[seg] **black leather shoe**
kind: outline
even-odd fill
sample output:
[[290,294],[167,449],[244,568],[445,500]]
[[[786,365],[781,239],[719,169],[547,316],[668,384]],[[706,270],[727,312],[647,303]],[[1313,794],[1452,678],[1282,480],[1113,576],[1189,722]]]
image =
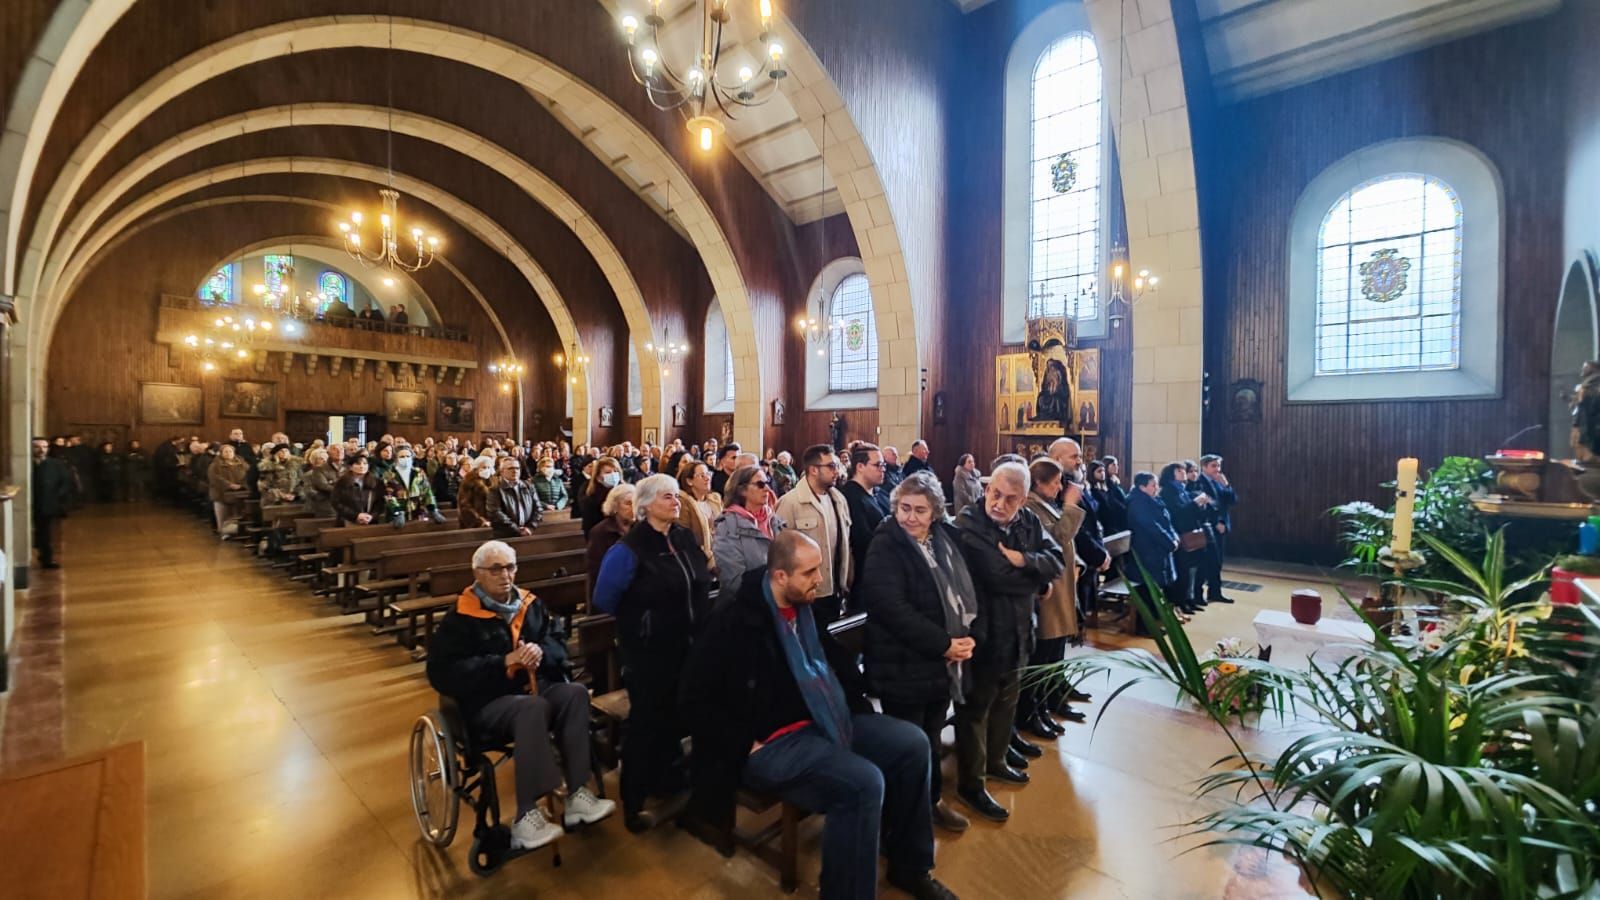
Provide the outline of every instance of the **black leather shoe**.
[[1003,766],[998,769],[991,769],[986,772],[986,776],[992,780],[1011,785],[1024,785],[1029,783],[1030,779],[1027,773],[1019,771],[1008,766]]
[[1069,707],[1060,713],[1062,718],[1074,723],[1083,723],[1086,719],[1086,714]]
[[635,834],[640,834],[651,830],[658,822],[657,816],[648,811],[642,811],[632,814],[625,814],[624,820],[627,830]]
[[1207,602],[1210,603],[1233,604],[1236,602],[1233,598],[1218,594],[1210,597]]
[[957,900],[957,895],[939,882],[928,873],[912,876],[902,875],[891,871],[887,878],[890,885],[904,891],[916,900]]
[[1009,811],[995,801],[993,797],[981,786],[975,789],[958,788],[956,792],[957,798],[976,814],[986,819],[997,822],[1003,822],[1009,819]]
[[1037,716],[1029,719],[1023,724],[1022,729],[1025,733],[1046,741],[1053,741],[1059,736],[1052,727],[1046,726]]
[[1042,756],[1043,752],[1040,748],[1020,737],[1020,735],[1014,735],[1011,740],[1010,745],[1010,749],[1028,758],[1038,758]]
[[1074,688],[1069,690],[1066,696],[1067,701],[1074,702],[1081,702],[1086,703],[1092,701],[1092,695],[1078,690]]
[[1029,764],[1028,758],[1019,753],[1015,750],[1008,747],[1005,756],[1007,765],[1018,770],[1023,770],[1027,768]]
[[1032,721],[1038,724],[1034,727],[1040,727],[1048,729],[1056,738],[1065,733],[1065,729],[1044,713],[1040,712],[1035,715]]

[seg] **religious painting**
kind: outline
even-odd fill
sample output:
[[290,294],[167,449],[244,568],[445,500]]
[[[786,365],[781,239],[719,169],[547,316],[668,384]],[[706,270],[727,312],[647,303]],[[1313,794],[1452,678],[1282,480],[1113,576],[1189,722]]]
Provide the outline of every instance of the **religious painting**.
[[603,428],[609,428],[613,426],[614,420],[614,409],[609,406],[603,406],[599,408],[599,426]]
[[[443,431],[475,431],[475,398],[459,398],[439,397],[437,401],[435,427]],[[535,413],[536,420],[540,414]],[[537,420],[535,426],[536,431],[538,427]]]
[[782,399],[775,399],[772,403],[772,424],[775,426],[781,426],[785,424],[785,407]]
[[1228,412],[1230,422],[1253,423],[1261,421],[1261,394],[1262,384],[1259,380],[1249,379],[1238,379],[1230,386]]
[[[1046,353],[1015,353],[998,356],[996,364],[997,393],[996,400],[997,430],[1003,435],[1081,435],[1098,433],[1101,419],[1099,396],[1100,351],[1096,349],[1074,350],[1053,347]],[[1086,372],[1090,373],[1087,385],[1083,376]]]
[[163,383],[140,382],[140,423],[148,425],[200,425],[204,423],[203,391],[200,386]]
[[719,431],[719,443],[725,445],[732,440],[733,428],[731,419],[724,419],[721,424]]
[[425,392],[394,389],[385,389],[385,415],[389,425],[428,425],[429,395]]
[[277,383],[225,379],[218,415],[228,418],[251,418],[276,419],[278,410]]
[[643,443],[646,445],[655,446],[658,442],[658,430],[653,427],[648,427],[643,429]]
[[935,394],[933,408],[933,412],[934,424],[939,425],[946,424],[946,405],[947,401],[945,392],[941,391]]
[[1098,354],[1083,357],[1082,365],[1078,374],[1078,390],[1083,391],[1099,391],[1101,382],[1100,359]]
[[671,411],[672,413],[672,426],[680,428],[687,426],[687,420],[686,409],[683,404],[673,404]]

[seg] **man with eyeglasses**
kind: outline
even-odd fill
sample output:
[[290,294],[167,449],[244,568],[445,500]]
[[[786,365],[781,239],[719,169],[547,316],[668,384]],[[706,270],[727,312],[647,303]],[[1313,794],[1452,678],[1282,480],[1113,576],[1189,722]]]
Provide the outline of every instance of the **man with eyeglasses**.
[[806,449],[801,457],[804,476],[796,487],[780,499],[777,510],[779,517],[815,542],[824,554],[821,578],[814,607],[819,624],[825,626],[838,619],[842,613],[853,576],[853,560],[848,545],[852,521],[849,506],[843,494],[835,487],[841,465],[834,448],[826,444],[817,444]]
[[867,549],[879,525],[892,512],[889,497],[882,487],[886,474],[886,464],[879,448],[872,443],[861,442],[854,445],[850,452],[850,479],[842,490],[848,506],[851,522],[849,538],[853,572],[861,572]]
[[498,477],[489,488],[486,506],[487,516],[495,537],[505,538],[531,535],[541,522],[544,508],[536,488],[532,483],[521,478],[521,464],[515,456],[506,456],[499,460]]
[[[535,849],[563,836],[563,827],[546,819],[537,802],[562,784],[564,771],[567,795],[562,822],[569,828],[598,822],[615,811],[614,801],[597,798],[587,786],[590,767],[590,715],[588,690],[572,681],[564,628],[533,594],[516,586],[517,561],[512,547],[500,541],[488,541],[477,549],[472,560],[475,583],[464,590],[429,640],[426,674],[434,689],[455,699],[473,730],[492,740],[513,742],[517,808],[511,831],[513,849]],[[554,743],[559,742],[561,758],[558,766]]]

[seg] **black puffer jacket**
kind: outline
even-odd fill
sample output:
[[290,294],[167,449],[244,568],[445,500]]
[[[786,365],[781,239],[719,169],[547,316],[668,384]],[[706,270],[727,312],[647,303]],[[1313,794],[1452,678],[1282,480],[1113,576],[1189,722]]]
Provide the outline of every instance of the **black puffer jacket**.
[[504,659],[518,642],[540,645],[544,653],[536,674],[539,686],[570,681],[570,664],[566,650],[567,633],[530,592],[519,589],[524,604],[509,624],[496,613],[484,608],[473,587],[468,586],[458,598],[455,608],[445,616],[429,641],[426,674],[433,689],[458,701],[469,723],[483,706],[502,695],[528,693],[528,673],[524,668],[508,674]]
[[617,616],[619,641],[625,657],[658,651],[680,652],[688,647],[709,613],[711,579],[707,558],[690,531],[673,523],[665,535],[646,521],[640,521],[607,553],[601,564],[592,597],[593,608]]
[[[947,631],[944,601],[926,556],[899,523],[889,517],[875,529],[853,596],[859,607],[868,613],[864,658],[866,677],[872,694],[884,700],[911,703],[933,702],[950,695],[949,667],[944,656],[953,636]],[[937,520],[932,528],[959,549],[960,537],[953,525]],[[955,558],[958,565],[965,565],[958,549]]]
[[[976,503],[961,511],[955,522],[961,533],[961,547],[978,594],[978,613],[971,630],[975,643],[973,665],[984,670],[1010,671],[1026,660],[1033,646],[1033,613],[1037,597],[1065,570],[1063,550],[1045,530],[1034,512],[1020,508],[1008,532],[989,518],[982,503]],[[998,547],[1003,542],[1007,548],[1023,553],[1024,566],[1013,567]]]

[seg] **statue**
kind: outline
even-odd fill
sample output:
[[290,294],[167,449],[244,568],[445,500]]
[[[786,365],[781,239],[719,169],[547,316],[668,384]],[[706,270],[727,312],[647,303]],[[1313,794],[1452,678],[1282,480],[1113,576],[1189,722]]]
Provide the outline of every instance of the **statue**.
[[838,413],[834,412],[831,418],[829,427],[831,442],[836,449],[842,452],[845,448],[846,422]]

